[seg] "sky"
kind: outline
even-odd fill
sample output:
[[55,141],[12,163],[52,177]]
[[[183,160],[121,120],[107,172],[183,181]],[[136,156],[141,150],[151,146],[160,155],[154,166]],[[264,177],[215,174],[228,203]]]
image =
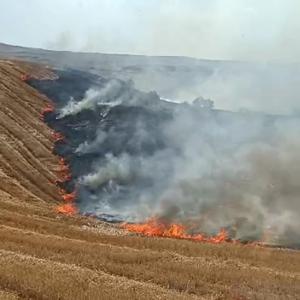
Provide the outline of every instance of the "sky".
[[11,44],[60,50],[114,53],[122,53],[156,55],[189,56],[200,58],[234,60],[300,62],[300,0],[294,0],[117,0],[0,0],[0,41]]

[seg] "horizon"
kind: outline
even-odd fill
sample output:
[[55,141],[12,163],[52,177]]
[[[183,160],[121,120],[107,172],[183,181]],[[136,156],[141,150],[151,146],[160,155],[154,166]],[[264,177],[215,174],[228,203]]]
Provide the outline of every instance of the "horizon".
[[9,47],[22,48],[37,50],[55,52],[64,52],[78,54],[97,54],[102,55],[125,56],[143,57],[156,58],[182,58],[201,61],[211,62],[215,62],[238,63],[248,64],[265,65],[271,64],[276,65],[287,65],[300,64],[300,60],[298,61],[289,61],[285,62],[279,61],[264,61],[238,60],[205,58],[188,56],[168,55],[151,55],[143,54],[121,53],[107,52],[91,51],[69,50],[57,50],[51,49],[44,47],[33,47],[16,44],[11,44],[4,42],[0,41],[0,45],[4,45]]
[[129,1],[117,0],[113,2],[106,0],[69,1],[49,0],[41,2],[34,0],[29,0],[24,3],[17,0],[0,3],[1,19],[0,35],[3,42],[8,44],[59,51],[66,51],[90,53],[109,53],[130,55],[188,57],[206,60],[260,62],[300,62],[300,38],[298,34],[300,27],[300,21],[297,13],[300,9],[300,3],[295,0],[276,0],[271,4],[255,0],[247,0],[242,3],[237,0],[214,0],[209,2],[205,1],[188,0],[184,2],[176,0]]

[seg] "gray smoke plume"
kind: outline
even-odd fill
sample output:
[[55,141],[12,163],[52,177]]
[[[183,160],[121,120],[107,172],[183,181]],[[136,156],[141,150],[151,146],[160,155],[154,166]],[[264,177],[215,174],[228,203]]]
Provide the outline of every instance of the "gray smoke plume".
[[121,99],[118,98],[125,97],[120,95],[120,91],[122,86],[121,82],[117,80],[109,80],[104,87],[100,88],[91,88],[85,92],[85,97],[81,101],[77,102],[72,98],[70,100],[67,105],[62,108],[58,117],[58,118],[62,118],[69,115],[75,115],[83,110],[94,109],[98,105],[104,104],[114,106],[112,105],[117,105],[121,103]]
[[[107,151],[104,158],[93,161],[93,171],[82,176],[78,181],[84,199],[91,199],[79,203],[83,211],[94,211],[99,214],[103,213],[116,214],[129,221],[143,221],[152,216],[164,217],[164,219],[185,224],[194,232],[216,233],[222,228],[227,228],[233,238],[244,240],[255,240],[264,238],[269,233],[269,242],[290,245],[299,241],[300,223],[299,219],[300,173],[300,120],[296,117],[283,117],[251,113],[235,113],[213,110],[211,100],[199,99],[192,104],[171,104],[172,118],[156,124],[166,146],[149,153],[143,153],[143,143],[155,141],[158,137],[150,131],[143,119],[135,123],[127,141],[138,152],[133,154],[125,151],[114,154],[114,149]],[[122,140],[122,134],[113,127],[107,132],[99,128],[94,140],[82,143],[76,150],[77,154],[96,153],[109,143],[109,137],[115,141]],[[123,97],[121,106],[127,106],[130,110],[139,103],[146,109],[145,102],[130,102],[131,97]],[[105,113],[110,116],[110,107]],[[92,195],[85,192],[92,189]],[[84,107],[79,102],[76,107]],[[152,105],[151,112],[156,113]]]

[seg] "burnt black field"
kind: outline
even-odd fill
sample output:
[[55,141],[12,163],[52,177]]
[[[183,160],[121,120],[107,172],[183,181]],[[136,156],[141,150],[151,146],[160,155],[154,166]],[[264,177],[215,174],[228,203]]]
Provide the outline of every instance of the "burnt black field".
[[179,222],[189,226],[190,222],[197,225],[193,232],[204,232],[208,234],[216,234],[220,228],[227,228],[232,238],[247,241],[260,240],[266,228],[275,228],[277,245],[294,245],[298,227],[292,222],[279,230],[277,224],[273,225],[273,221],[296,211],[299,188],[291,176],[298,177],[298,170],[293,161],[297,160],[298,151],[285,147],[286,140],[285,127],[294,144],[294,132],[299,124],[297,117],[278,116],[247,112],[237,113],[213,109],[212,101],[201,98],[191,104],[169,102],[161,99],[156,92],[145,93],[135,88],[133,82],[106,78],[85,72],[70,69],[56,72],[60,78],[56,80],[29,80],[29,84],[51,99],[55,105],[55,112],[45,114],[45,121],[54,130],[63,134],[66,140],[56,142],[54,150],[56,154],[63,157],[69,165],[73,178],[62,185],[69,193],[76,189],[76,204],[82,214],[91,215],[109,221],[142,221],[154,215],[170,222]]
[[[74,116],[70,115],[62,118],[58,118],[58,112],[60,108],[64,107],[71,97],[76,101],[80,101],[84,96],[86,91],[92,87],[102,88],[109,80],[88,73],[75,70],[57,71],[59,80],[46,80],[42,81],[31,79],[28,83],[51,99],[55,103],[56,112],[45,114],[45,121],[52,129],[63,134],[65,140],[56,142],[54,150],[56,154],[64,158],[69,165],[72,175],[72,180],[61,185],[69,192],[77,189],[77,204],[82,208],[84,213],[114,220],[107,213],[98,215],[93,209],[84,210],[87,202],[91,208],[93,196],[98,194],[95,206],[99,203],[98,196],[103,192],[107,194],[110,188],[111,182],[104,183],[98,190],[84,187],[78,184],[78,180],[82,175],[91,173],[94,162],[101,163],[107,153],[117,156],[124,152],[134,156],[149,156],[159,149],[167,147],[160,129],[161,124],[172,118],[172,112],[174,108],[174,104],[161,101],[156,93],[143,93],[135,90],[130,82],[121,82],[123,91],[129,91],[139,99],[139,103],[134,105],[119,105],[112,107],[108,105],[99,105],[95,110],[84,110]],[[112,193],[111,200],[115,203],[128,196],[126,194],[133,193],[130,189],[150,186],[151,182],[144,179],[135,178],[133,185],[125,188],[120,191]],[[87,153],[75,153],[78,146],[84,143],[88,143],[96,139],[99,130],[109,133],[103,142]],[[139,122],[143,122],[150,138],[136,136],[136,127]]]
[[[137,157],[144,157],[151,156],[156,152],[170,147],[162,131],[162,127],[169,121],[174,119],[174,111],[187,109],[187,106],[161,100],[155,92],[145,93],[133,88],[132,83],[119,80],[122,92],[130,93],[139,100],[133,104],[125,103],[111,107],[105,104],[99,105],[94,109],[83,110],[74,116],[70,115],[60,118],[58,111],[66,105],[71,98],[78,102],[84,97],[87,90],[92,87],[102,88],[109,80],[102,77],[85,72],[70,69],[63,71],[55,71],[59,75],[59,80],[37,80],[31,79],[28,83],[52,100],[55,105],[55,112],[46,114],[45,121],[52,129],[63,134],[65,140],[56,142],[54,150],[56,154],[64,158],[71,168],[72,180],[61,185],[70,193],[76,188],[77,192],[77,204],[82,208],[84,213],[97,214],[93,209],[85,211],[86,202],[91,206],[93,195],[98,195],[95,201],[95,208],[101,198],[100,193],[111,194],[110,201],[115,204],[126,198],[137,190],[146,189],[154,184],[150,178],[135,178],[124,188],[119,191],[109,191],[111,183],[109,180],[97,189],[83,187],[77,182],[82,175],[91,173],[95,162],[101,166],[101,162],[108,153],[117,157],[123,153]],[[212,118],[217,119],[219,123],[241,119],[237,114],[222,111],[202,109],[195,107],[188,107],[188,109],[196,111],[203,119]],[[97,138],[97,134],[100,130],[109,133],[103,141],[95,148],[83,154],[75,152],[79,145],[91,142]],[[137,126],[142,122],[145,129],[145,136],[137,136]],[[180,149],[173,148],[172,153],[180,154]],[[173,171],[169,165],[169,173]],[[122,186],[125,183],[119,182]]]

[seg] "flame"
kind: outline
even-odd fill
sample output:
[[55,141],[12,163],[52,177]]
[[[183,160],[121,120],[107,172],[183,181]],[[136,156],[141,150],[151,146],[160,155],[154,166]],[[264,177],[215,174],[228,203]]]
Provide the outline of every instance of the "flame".
[[59,165],[62,166],[66,166],[67,164],[64,158],[61,157],[59,160]]
[[31,75],[27,74],[22,74],[21,76],[21,80],[24,81],[28,81],[31,77]]
[[[60,158],[59,161],[59,169],[58,171],[61,177],[62,178],[55,181],[58,185],[70,180],[71,180],[71,173],[69,167],[64,158]],[[76,197],[76,190],[70,193],[67,193],[64,189],[60,189],[60,193],[61,195],[63,200],[67,202],[71,202],[70,206],[71,204],[75,210],[76,211],[77,211],[75,206],[72,202],[74,202]],[[57,207],[57,211],[61,213],[66,213],[64,214],[70,215],[69,209],[70,207],[64,205]]]
[[61,189],[60,192],[61,195],[63,200],[66,202],[69,202],[66,204],[60,205],[56,207],[56,212],[64,214],[70,216],[70,215],[74,215],[78,213],[78,211],[74,203],[76,196],[76,191],[74,191],[71,193],[66,193],[65,190]]
[[74,201],[76,196],[76,192],[74,191],[71,193],[64,193],[64,192],[63,190],[62,196],[63,200],[68,202],[72,202]]
[[78,211],[74,204],[72,203],[68,204],[66,204],[57,206],[56,208],[56,212],[64,214],[70,216],[74,215],[78,213]]
[[47,113],[55,111],[54,110],[54,106],[50,104],[46,104],[48,105],[43,109],[42,114],[45,115]]
[[42,120],[44,120],[46,114],[50,113],[54,111],[54,106],[51,104],[47,104],[45,108],[42,110],[40,118]]
[[62,158],[60,158],[59,161],[59,167],[58,172],[61,178],[60,180],[57,180],[57,183],[62,183],[66,181],[70,181],[72,177],[71,176],[70,168],[69,167],[65,160]]
[[[78,211],[74,203],[76,196],[76,191],[70,192],[72,193],[67,193],[64,189],[60,189],[60,193],[64,201],[68,202],[67,204],[63,204],[55,207],[55,211],[58,213],[64,214],[69,216],[74,215],[78,213]],[[67,181],[71,180],[71,174],[69,166],[63,157],[59,157],[59,167],[58,172],[60,178],[54,181],[58,185],[62,184]],[[41,120],[45,121],[45,115],[54,111],[54,105],[50,103],[44,108],[41,114]],[[64,141],[64,136],[60,133],[52,130],[51,135],[54,141],[55,142]],[[26,80],[30,78],[25,77],[21,80]]]
[[61,133],[53,131],[52,130],[51,135],[52,137],[55,142],[62,141],[64,141],[64,137]]
[[225,229],[221,229],[219,233],[215,236],[210,237],[203,234],[199,234],[191,235],[193,234],[188,234],[187,230],[185,226],[181,224],[169,224],[153,217],[146,222],[141,224],[134,224],[122,223],[121,227],[131,232],[139,233],[147,236],[166,237],[171,238],[184,239],[196,241],[208,242],[218,244],[224,242],[229,241],[228,233]]

